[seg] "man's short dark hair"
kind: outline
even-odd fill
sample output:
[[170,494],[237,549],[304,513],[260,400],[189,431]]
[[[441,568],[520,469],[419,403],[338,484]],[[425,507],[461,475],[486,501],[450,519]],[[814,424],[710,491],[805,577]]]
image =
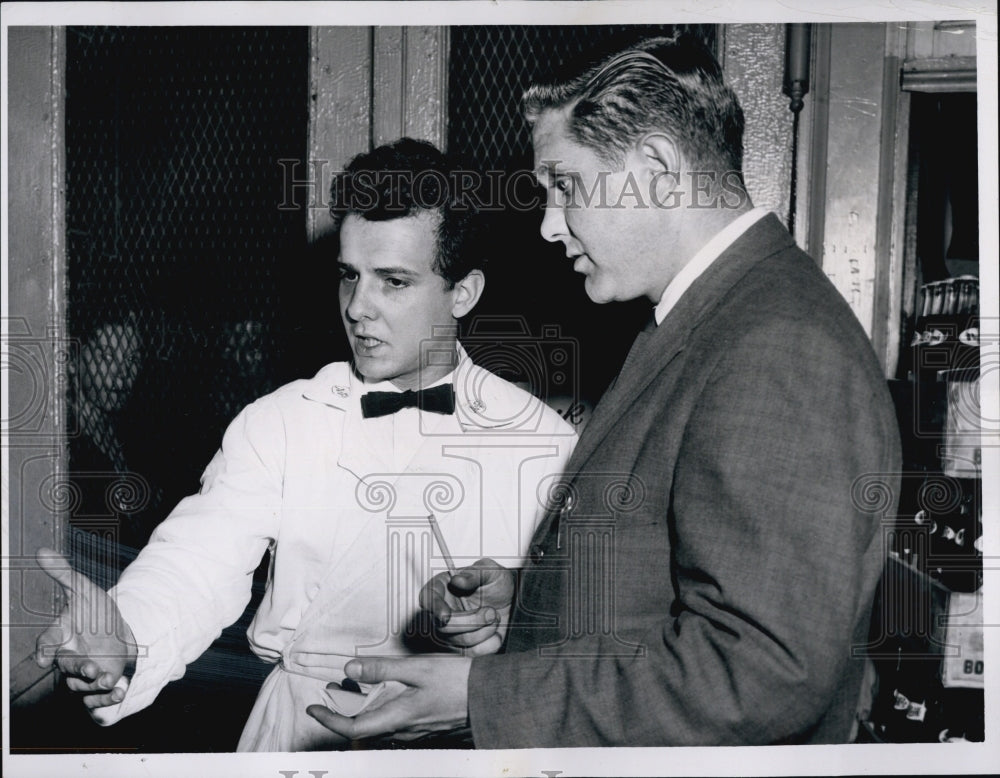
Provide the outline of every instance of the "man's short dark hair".
[[523,98],[524,114],[531,125],[544,110],[570,107],[569,130],[574,141],[594,151],[602,160],[621,169],[628,148],[645,133],[662,130],[678,144],[690,164],[712,170],[741,170],[744,117],[735,93],[724,82],[721,69],[713,54],[697,39],[687,36],[647,39],[589,66],[570,66],[551,80],[530,86]]
[[331,189],[331,211],[338,230],[347,214],[354,214],[370,221],[385,221],[428,213],[438,215],[436,256],[432,265],[435,272],[453,286],[471,271],[485,268],[486,255],[480,240],[480,217],[472,199],[459,190],[455,167],[448,157],[430,143],[405,137],[354,157],[345,170],[335,176]]

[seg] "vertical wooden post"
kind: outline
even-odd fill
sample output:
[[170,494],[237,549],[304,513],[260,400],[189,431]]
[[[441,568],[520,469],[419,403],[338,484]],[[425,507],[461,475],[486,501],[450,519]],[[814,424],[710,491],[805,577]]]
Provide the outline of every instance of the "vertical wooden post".
[[4,422],[10,481],[7,522],[9,543],[3,551],[9,575],[7,620],[11,703],[28,703],[53,689],[53,675],[42,672],[33,662],[34,640],[55,611],[55,586],[34,565],[34,553],[40,545],[60,547],[68,508],[67,459],[64,392],[67,365],[74,352],[66,338],[65,311],[66,307],[64,102],[65,92],[65,31],[64,27],[10,27],[8,42],[8,181],[6,222],[8,242],[8,316],[3,321],[4,379],[8,386],[8,407]]
[[374,31],[373,60],[373,145],[381,145],[404,135],[429,141],[444,150],[447,140],[447,86],[448,30],[444,27],[376,27]]
[[755,205],[770,208],[787,224],[792,160],[792,139],[793,115],[789,108],[789,98],[783,94],[783,82],[785,55],[785,26],[781,24],[740,24],[727,26],[720,46],[727,83],[736,91],[745,115],[744,150],[744,176],[748,191]]
[[318,27],[311,30],[309,79],[310,111],[308,138],[308,159],[306,169],[295,177],[310,189],[308,197],[302,199],[307,205],[306,227],[308,240],[315,241],[330,231],[333,225],[328,211],[330,178],[355,155],[370,148],[372,105],[372,30],[368,27]]
[[873,320],[877,267],[880,261],[888,262],[888,257],[879,257],[876,251],[881,136],[885,106],[883,97],[885,29],[882,25],[838,24],[831,29],[831,51],[836,53],[830,61],[830,94],[828,114],[825,208],[822,266],[827,275],[845,298],[870,336],[874,335]]
[[886,28],[886,51],[883,93],[886,109],[883,117],[881,137],[881,155],[876,252],[881,259],[877,269],[873,319],[873,344],[889,379],[895,377],[899,360],[903,317],[907,178],[909,146],[910,96],[900,89],[900,74],[905,50],[906,26],[888,24]]
[[327,208],[331,176],[356,154],[403,136],[427,140],[443,149],[447,140],[447,85],[448,31],[446,27],[415,27],[319,27],[312,30],[310,38],[310,119],[308,148],[310,164],[296,176],[297,185],[309,188],[307,224],[307,238],[313,242],[333,229]]

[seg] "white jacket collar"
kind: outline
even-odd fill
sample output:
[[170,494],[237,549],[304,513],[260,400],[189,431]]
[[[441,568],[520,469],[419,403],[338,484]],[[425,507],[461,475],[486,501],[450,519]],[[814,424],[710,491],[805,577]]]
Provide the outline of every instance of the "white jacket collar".
[[[450,419],[457,421],[455,432],[460,432],[464,429],[503,429],[532,428],[532,418],[543,411],[541,403],[528,395],[514,395],[515,390],[499,377],[474,364],[461,344],[456,341],[457,364],[454,370],[431,385],[452,382],[456,393],[456,412],[453,417],[436,414],[441,420]],[[389,382],[366,383],[354,372],[349,362],[336,362],[321,369],[314,378],[308,380],[302,393],[305,398],[343,411],[359,406],[361,394],[371,391],[400,391]]]
[[[368,383],[354,371],[351,362],[337,362],[326,365],[313,378],[308,380],[302,392],[304,398],[346,411],[352,406],[360,403],[360,397],[367,392],[376,391],[401,391],[389,381],[383,381]],[[468,391],[472,382],[464,381],[460,378],[472,363],[461,344],[456,341],[456,368],[427,387],[450,382],[454,384],[456,392],[456,404],[475,408],[475,398],[468,397]]]

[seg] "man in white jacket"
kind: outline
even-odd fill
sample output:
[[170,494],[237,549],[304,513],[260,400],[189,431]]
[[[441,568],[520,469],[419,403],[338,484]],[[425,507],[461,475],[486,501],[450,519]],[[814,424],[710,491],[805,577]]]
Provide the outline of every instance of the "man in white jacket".
[[[345,742],[306,714],[306,706],[320,704],[347,714],[403,688],[395,683],[365,690],[326,688],[344,679],[343,666],[353,657],[399,655],[436,647],[432,631],[423,627],[417,598],[422,584],[444,568],[490,557],[511,568],[522,565],[534,527],[577,438],[570,426],[535,397],[472,363],[457,339],[457,321],[475,307],[485,284],[483,253],[474,242],[475,209],[460,198],[445,157],[427,143],[404,139],[357,157],[333,183],[333,210],[340,227],[340,312],[354,360],[327,365],[312,379],[293,382],[249,405],[228,427],[221,448],[205,471],[200,492],[181,501],[107,595],[52,551],[39,552],[39,563],[62,585],[68,603],[59,617],[38,639],[37,660],[43,667],[55,662],[99,722],[108,725],[147,706],[241,614],[250,597],[252,574],[267,549],[272,555],[266,593],[247,634],[255,654],[277,665],[263,685],[237,750],[284,751],[336,748]],[[497,613],[478,651],[497,651],[503,636],[503,613]],[[430,530],[433,514],[446,549]],[[456,613],[452,629],[462,631],[462,615]]]

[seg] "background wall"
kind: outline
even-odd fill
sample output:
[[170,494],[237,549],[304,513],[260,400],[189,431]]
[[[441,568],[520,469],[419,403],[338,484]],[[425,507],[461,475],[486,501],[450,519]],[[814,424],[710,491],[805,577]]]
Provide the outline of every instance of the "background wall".
[[793,114],[789,107],[789,98],[783,94],[783,81],[785,66],[785,25],[780,24],[725,25],[720,48],[721,58],[727,81],[737,94],[745,115],[744,156],[744,176],[748,191],[755,205],[772,209],[786,225],[789,213],[789,197],[792,167]]

